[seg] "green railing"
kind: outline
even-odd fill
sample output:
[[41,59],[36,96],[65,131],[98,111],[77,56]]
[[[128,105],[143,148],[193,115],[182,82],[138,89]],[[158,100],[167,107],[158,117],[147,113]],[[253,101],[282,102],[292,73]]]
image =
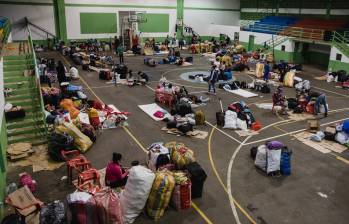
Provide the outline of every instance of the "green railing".
[[349,57],[349,48],[348,43],[349,45],[349,39],[342,35],[337,32],[334,32],[333,35],[332,44],[336,47],[344,54],[348,57]]
[[[37,63],[36,55],[32,39],[31,35],[31,31],[28,25],[27,28],[29,33],[28,40],[28,41],[30,48],[32,52],[32,59],[34,64],[35,74],[34,84],[37,89],[37,93],[39,98],[40,108],[42,116],[43,126],[44,124],[44,130],[42,133],[41,128],[38,128],[38,129],[43,136],[47,137],[48,131],[48,127],[46,123],[46,118],[44,104],[43,98],[41,92],[41,85],[40,80]],[[38,105],[33,105],[34,107],[34,108]],[[33,104],[35,104],[35,101],[33,101]],[[34,116],[34,119],[36,119],[36,116]]]

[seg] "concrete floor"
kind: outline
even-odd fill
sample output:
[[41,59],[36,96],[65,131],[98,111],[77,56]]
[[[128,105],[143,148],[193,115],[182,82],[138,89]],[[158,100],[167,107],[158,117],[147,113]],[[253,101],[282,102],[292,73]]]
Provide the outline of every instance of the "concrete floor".
[[[324,154],[299,142],[291,136],[287,135],[277,138],[293,150],[292,163],[292,175],[287,177],[267,177],[255,168],[249,156],[249,150],[253,145],[240,146],[246,137],[240,137],[232,130],[223,130],[229,135],[239,141],[234,140],[208,124],[197,129],[209,132],[212,136],[204,140],[195,139],[167,134],[159,129],[165,125],[160,122],[155,122],[139,109],[136,105],[154,103],[154,94],[151,88],[155,88],[159,79],[163,74],[168,79],[180,84],[187,86],[190,92],[206,91],[207,86],[180,80],[179,75],[185,71],[198,70],[206,70],[210,67],[206,58],[194,55],[194,66],[185,68],[172,65],[160,65],[155,68],[145,67],[143,63],[143,57],[125,57],[126,64],[134,71],[146,70],[154,82],[149,83],[150,88],[138,86],[133,88],[125,86],[114,86],[98,79],[98,74],[94,72],[90,73],[80,70],[80,76],[86,83],[79,81],[84,87],[87,95],[92,98],[96,98],[95,94],[107,104],[113,104],[118,108],[132,113],[129,119],[129,129],[133,136],[145,147],[154,142],[160,141],[164,142],[175,141],[182,142],[194,150],[197,159],[207,173],[208,177],[206,181],[202,198],[193,200],[195,207],[183,212],[177,212],[170,207],[158,223],[212,223],[227,224],[236,223],[226,189],[227,183],[227,173],[231,175],[230,183],[232,196],[240,206],[235,206],[241,223],[258,223],[279,224],[283,223],[322,224],[334,223],[339,224],[349,223],[349,195],[347,191],[349,184],[349,149],[340,154]],[[111,158],[111,154],[116,151],[122,153],[124,158],[123,163],[127,165],[135,159],[145,163],[145,153],[123,128],[103,131],[86,155],[97,169],[103,168]],[[249,104],[255,116],[265,126],[278,122],[286,117],[280,118],[265,110],[258,109],[253,103],[262,101],[271,102],[271,94],[263,94],[259,97],[248,99],[242,99],[235,95],[219,90],[217,96],[211,96],[211,101],[207,106],[199,108],[205,112],[207,122],[216,125],[215,112],[219,110],[219,98],[221,98],[225,107],[230,103],[239,100],[244,100]],[[65,166],[52,172],[40,172],[32,174],[38,183],[37,197],[46,202],[63,198],[74,189],[59,179],[66,173]],[[324,81],[318,81],[312,78],[325,73],[310,66],[306,66],[302,78],[310,80],[313,87],[325,92],[328,97],[330,110],[349,108],[348,91],[335,88],[334,84],[329,84]],[[305,128],[306,123],[302,121],[288,124],[272,125],[261,133],[248,139],[247,143]],[[321,119],[321,124],[349,117],[349,110],[331,113],[328,118]],[[30,172],[31,168],[17,168],[8,173],[8,182],[16,181],[18,173],[25,170]],[[41,55],[62,60],[62,56],[55,52],[41,53]],[[145,214],[136,219],[136,223],[153,223]],[[247,74],[234,73],[238,80],[252,80]],[[232,156],[237,148],[241,148],[237,154],[230,170],[227,170]],[[286,88],[286,96],[295,97],[294,89]],[[319,196],[319,192],[326,194],[327,198]],[[251,216],[250,221],[245,214]]]

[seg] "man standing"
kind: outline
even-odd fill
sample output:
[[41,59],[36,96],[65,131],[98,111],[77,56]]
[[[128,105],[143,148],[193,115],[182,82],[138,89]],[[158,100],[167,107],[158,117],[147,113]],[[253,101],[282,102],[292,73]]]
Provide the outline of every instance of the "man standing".
[[124,63],[124,59],[123,55],[124,51],[124,47],[121,45],[119,45],[117,49],[117,51],[119,58],[120,64],[123,64]]
[[219,71],[218,67],[215,65],[213,65],[211,71],[211,73],[208,80],[208,93],[211,93],[211,89],[212,89],[214,94],[216,94],[215,85],[216,82],[218,81]]
[[327,99],[325,94],[324,93],[320,93],[312,91],[308,93],[307,100],[308,104],[312,98],[316,98],[315,104],[314,107],[314,115],[318,115],[316,114],[320,113],[320,109],[321,105],[323,105],[325,109],[325,111],[324,116],[327,117],[328,115]]
[[268,82],[269,78],[270,68],[269,62],[267,61],[264,67],[264,81]]

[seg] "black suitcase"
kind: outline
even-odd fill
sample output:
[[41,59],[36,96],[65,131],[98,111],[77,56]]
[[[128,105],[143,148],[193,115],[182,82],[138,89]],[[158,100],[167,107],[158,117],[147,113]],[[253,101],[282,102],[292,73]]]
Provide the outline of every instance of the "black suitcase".
[[218,126],[222,126],[223,127],[225,123],[225,116],[224,112],[216,112],[216,122]]
[[202,194],[204,183],[207,177],[207,175],[200,165],[196,162],[194,162],[187,165],[186,168],[188,172],[192,183],[191,192],[191,199],[203,197],[202,196]]
[[118,66],[117,64],[115,70],[119,75],[120,73],[120,79],[126,79],[126,77],[128,70],[127,66],[122,64],[118,64]]
[[104,80],[111,80],[112,79],[109,71],[103,71],[103,70],[99,72],[99,79]]

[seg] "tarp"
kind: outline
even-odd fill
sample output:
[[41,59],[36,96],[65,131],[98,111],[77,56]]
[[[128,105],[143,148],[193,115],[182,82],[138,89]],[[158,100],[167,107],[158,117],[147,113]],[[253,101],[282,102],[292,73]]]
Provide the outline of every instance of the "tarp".
[[153,104],[139,105],[138,106],[138,107],[151,117],[153,119],[156,121],[160,121],[164,119],[165,118],[159,118],[154,116],[154,113],[158,111],[166,112],[168,115],[168,112],[159,106],[155,103],[151,103]]
[[242,89],[230,90],[226,88],[224,88],[224,90],[230,93],[231,93],[247,98],[257,97],[259,95],[254,93]]

